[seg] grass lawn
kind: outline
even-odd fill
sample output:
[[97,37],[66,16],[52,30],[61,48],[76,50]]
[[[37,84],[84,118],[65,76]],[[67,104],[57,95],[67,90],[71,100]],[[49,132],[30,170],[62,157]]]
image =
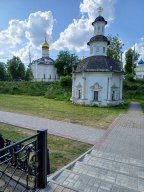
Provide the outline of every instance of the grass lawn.
[[15,112],[25,114],[41,117],[42,117],[50,119],[59,120],[91,126],[99,128],[107,128],[118,115],[125,112],[127,108],[127,104],[121,107],[115,107],[103,108],[93,107],[74,105],[70,102],[62,101],[56,101],[52,99],[48,99],[43,97],[34,96],[12,95],[0,94],[0,110],[7,111]]
[[[78,157],[85,152],[91,147],[91,145],[75,141],[58,137],[50,135],[48,137],[48,145],[50,153],[50,160],[51,172],[53,172],[59,169],[73,160]],[[35,134],[37,132],[27,130],[20,128],[16,128],[16,127],[5,124],[0,123],[0,133],[6,138],[14,141],[18,141],[22,139]]]

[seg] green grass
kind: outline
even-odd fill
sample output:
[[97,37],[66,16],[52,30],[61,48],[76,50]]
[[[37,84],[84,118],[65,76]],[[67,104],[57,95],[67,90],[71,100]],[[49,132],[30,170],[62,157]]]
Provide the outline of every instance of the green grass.
[[[59,169],[73,160],[88,150],[91,146],[91,145],[75,141],[69,139],[65,139],[63,138],[50,135],[48,137],[48,146],[50,154],[50,160],[51,172],[53,172]],[[5,124],[0,123],[0,133],[6,138],[14,141],[18,141],[22,139],[35,134],[35,132],[12,126]]]
[[49,99],[39,96],[34,96],[14,95],[0,94],[0,110],[15,112],[25,114],[41,117],[48,118],[48,119],[61,120],[67,122],[77,123],[79,124],[91,126],[99,128],[107,128],[118,115],[125,112],[127,108],[127,105],[125,105],[118,107],[101,108],[97,107],[92,107],[75,105],[70,102],[66,101],[58,101],[53,99]]

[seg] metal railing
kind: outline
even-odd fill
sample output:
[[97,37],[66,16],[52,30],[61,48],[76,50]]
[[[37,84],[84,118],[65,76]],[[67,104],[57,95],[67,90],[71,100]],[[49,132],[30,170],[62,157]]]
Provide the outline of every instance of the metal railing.
[[49,156],[47,146],[47,130],[43,130],[41,131],[37,131],[37,134],[34,135],[24,139],[13,144],[10,140],[6,140],[4,148],[0,149],[0,191],[26,191],[30,190],[35,191],[39,188],[45,188],[47,184],[47,176],[50,172],[49,160]]

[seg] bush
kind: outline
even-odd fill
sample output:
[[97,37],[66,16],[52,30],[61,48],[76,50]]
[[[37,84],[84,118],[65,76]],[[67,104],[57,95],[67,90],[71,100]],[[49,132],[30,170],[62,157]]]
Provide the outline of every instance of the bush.
[[144,94],[144,80],[136,80],[130,81],[128,80],[124,80],[123,90],[124,94],[125,99],[126,98],[133,99],[137,97],[142,97]]
[[127,74],[125,77],[126,80],[130,81],[134,81],[134,79],[135,75],[133,74]]
[[71,88],[67,87],[65,87],[65,88],[61,86],[61,84],[57,82],[58,83],[54,83],[50,84],[48,88],[46,94],[45,92],[45,97],[50,99],[61,100],[70,100],[71,94]]
[[62,76],[60,79],[60,83],[62,87],[71,87],[72,85],[72,78],[69,76]]

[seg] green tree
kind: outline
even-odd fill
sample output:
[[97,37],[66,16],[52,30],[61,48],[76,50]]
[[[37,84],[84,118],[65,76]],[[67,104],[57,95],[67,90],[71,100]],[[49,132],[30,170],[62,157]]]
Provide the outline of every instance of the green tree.
[[24,80],[25,76],[25,66],[22,62],[19,57],[13,56],[14,57],[10,60],[8,60],[7,64],[7,68],[8,74],[11,80],[17,80],[21,79]]
[[125,54],[125,73],[128,74],[134,74],[134,70],[136,63],[137,59],[138,61],[139,55],[139,54],[135,52],[136,51],[131,48],[129,49],[128,50]]
[[108,47],[107,52],[107,56],[108,56],[114,59],[117,63],[121,63],[121,57],[123,45],[122,41],[120,40],[118,36],[113,36],[109,35],[108,38],[109,42],[110,40],[110,45]]
[[0,62],[0,80],[5,81],[7,77],[6,68],[5,64],[6,63]]
[[26,70],[25,76],[25,80],[28,81],[32,80],[33,79],[33,75],[32,71],[30,67],[29,66]]
[[55,62],[55,67],[57,68],[57,72],[59,76],[70,76],[72,75],[72,71],[74,67],[75,69],[79,61],[78,56],[74,55],[76,54],[71,54],[67,51],[60,51],[57,58]]

